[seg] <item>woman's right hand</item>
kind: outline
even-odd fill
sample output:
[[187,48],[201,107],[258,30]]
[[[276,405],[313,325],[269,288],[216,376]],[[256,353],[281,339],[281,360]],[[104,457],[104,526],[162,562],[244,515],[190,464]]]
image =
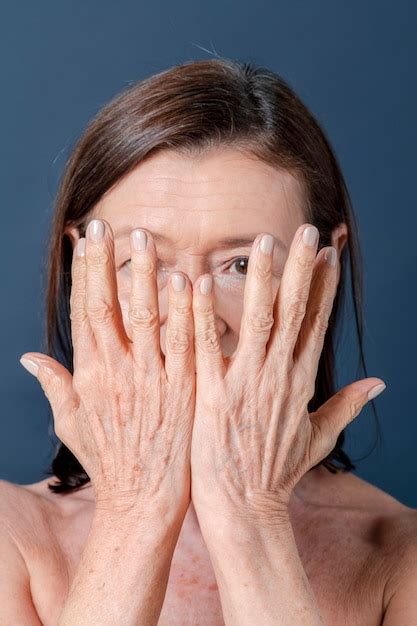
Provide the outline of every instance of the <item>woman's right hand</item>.
[[43,353],[31,352],[21,355],[39,366],[28,370],[36,375],[51,405],[56,435],[74,454],[89,476],[94,489],[96,508],[121,511],[137,508],[144,514],[159,512],[170,519],[185,515],[190,499],[190,451],[195,397],[194,336],[192,310],[192,287],[187,275],[180,273],[185,280],[185,290],[176,292],[169,280],[169,308],[166,337],[166,357],[160,350],[160,326],[156,272],[157,261],[155,245],[150,232],[140,229],[149,242],[145,250],[136,249],[132,241],[144,241],[135,236],[138,230],[131,234],[131,285],[129,312],[132,340],[126,334],[117,293],[113,234],[110,224],[104,220],[91,220],[85,238],[80,239],[73,254],[70,310],[73,351],[73,375],[61,364]]

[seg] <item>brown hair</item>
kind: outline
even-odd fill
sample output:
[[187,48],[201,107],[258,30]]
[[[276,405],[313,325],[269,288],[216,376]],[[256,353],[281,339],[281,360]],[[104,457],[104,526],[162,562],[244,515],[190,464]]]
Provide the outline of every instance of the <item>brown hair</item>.
[[[331,244],[331,231],[343,221],[348,227],[348,240],[342,251],[339,283],[331,314],[317,373],[315,393],[308,406],[308,411],[315,411],[335,393],[335,337],[342,315],[346,292],[346,271],[349,262],[356,326],[360,350],[360,362],[367,377],[363,350],[362,261],[357,227],[348,191],[335,155],[320,125],[286,82],[273,71],[257,65],[223,58],[216,58],[177,65],[129,86],[99,111],[80,138],[66,164],[57,195],[47,251],[46,353],[59,361],[73,374],[73,367],[69,303],[71,284],[72,243],[64,228],[70,225],[77,226],[84,237],[89,214],[103,194],[147,157],[164,148],[193,155],[215,146],[231,146],[252,154],[271,165],[295,172],[303,187],[306,201],[305,220],[317,226],[320,234],[319,249]],[[64,493],[79,488],[90,480],[80,463],[63,443],[59,441],[53,460],[45,473],[58,477],[59,483],[47,485],[54,493]],[[331,472],[356,469],[343,448],[344,434],[342,430],[332,452],[320,462]]]

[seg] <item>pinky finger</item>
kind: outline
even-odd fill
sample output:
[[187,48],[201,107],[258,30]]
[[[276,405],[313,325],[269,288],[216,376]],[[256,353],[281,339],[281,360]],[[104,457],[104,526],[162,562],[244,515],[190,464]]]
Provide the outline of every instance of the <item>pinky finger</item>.
[[71,270],[70,318],[71,322],[71,335],[73,347],[73,373],[80,371],[81,368],[87,370],[91,363],[91,357],[96,347],[96,342],[93,331],[86,312],[86,271],[85,248],[85,238],[80,238],[74,249]]

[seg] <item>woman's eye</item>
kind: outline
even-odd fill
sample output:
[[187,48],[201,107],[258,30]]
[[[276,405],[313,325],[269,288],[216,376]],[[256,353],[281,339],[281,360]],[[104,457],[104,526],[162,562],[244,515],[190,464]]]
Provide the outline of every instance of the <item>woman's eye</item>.
[[246,276],[247,273],[249,257],[237,257],[239,258],[235,259],[229,267],[231,267],[235,266],[237,269],[237,273],[243,275],[241,276]]

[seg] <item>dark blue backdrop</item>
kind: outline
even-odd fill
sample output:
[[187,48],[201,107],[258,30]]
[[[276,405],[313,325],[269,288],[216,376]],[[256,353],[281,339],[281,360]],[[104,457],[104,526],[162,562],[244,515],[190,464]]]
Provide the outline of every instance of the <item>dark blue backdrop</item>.
[[[24,351],[40,351],[44,311],[42,285],[44,251],[55,192],[65,159],[85,125],[101,106],[129,83],[178,63],[217,55],[255,61],[271,68],[287,79],[323,124],[340,160],[352,197],[360,228],[365,264],[365,349],[369,376],[379,376],[388,387],[376,400],[384,441],[359,465],[356,473],[410,506],[417,507],[417,485],[416,338],[416,253],[417,221],[415,194],[417,143],[416,31],[417,3],[403,1],[361,0],[279,1],[216,0],[203,4],[192,2],[146,2],[90,0],[82,3],[24,2],[3,6],[0,33],[2,149],[1,218],[1,366],[0,478],[26,484],[43,479],[43,469],[53,454],[48,434],[48,403],[38,383],[18,362]],[[376,434],[369,405],[348,428],[348,452],[357,458],[371,449]],[[354,319],[347,321],[338,364],[340,386],[357,379]]]

